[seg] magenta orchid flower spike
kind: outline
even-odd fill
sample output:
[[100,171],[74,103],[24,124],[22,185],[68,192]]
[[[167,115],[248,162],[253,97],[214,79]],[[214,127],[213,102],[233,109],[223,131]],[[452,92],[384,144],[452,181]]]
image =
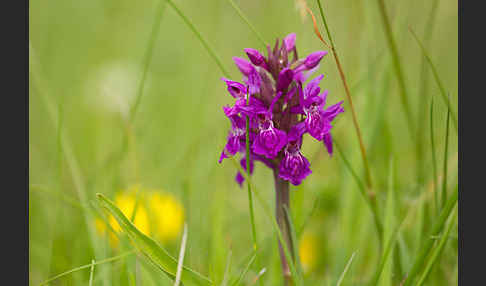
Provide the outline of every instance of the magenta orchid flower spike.
[[[323,74],[305,83],[318,66],[320,62],[327,52],[323,51],[314,52],[304,58],[298,58],[295,42],[297,36],[293,33],[285,37],[280,46],[278,38],[272,50],[268,45],[266,57],[256,49],[248,48],[244,49],[249,60],[237,57],[232,58],[243,75],[242,82],[221,78],[226,83],[229,94],[236,99],[235,104],[231,107],[227,106],[223,107],[224,112],[231,122],[231,129],[228,136],[226,145],[220,156],[219,162],[228,157],[242,152],[241,166],[246,170],[245,145],[246,134],[245,117],[248,116],[250,120],[250,173],[253,173],[254,161],[260,161],[278,173],[278,177],[295,185],[299,185],[311,172],[309,160],[301,152],[303,135],[307,133],[318,141],[322,141],[332,156],[332,150],[331,123],[338,114],[344,111],[342,107],[343,101],[325,108],[328,90],[321,91],[319,84],[323,78]],[[239,172],[236,177],[236,181],[241,185],[244,179]],[[247,105],[247,97],[251,97]]]

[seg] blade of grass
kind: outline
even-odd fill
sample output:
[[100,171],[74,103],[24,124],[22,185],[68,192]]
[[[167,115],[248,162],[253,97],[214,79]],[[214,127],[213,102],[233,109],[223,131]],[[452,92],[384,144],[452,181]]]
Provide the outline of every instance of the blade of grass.
[[358,189],[360,193],[369,206],[372,213],[375,224],[380,242],[380,246],[383,234],[383,226],[379,217],[377,208],[376,204],[376,200],[371,200],[371,198],[366,195],[365,187],[359,178],[342,151],[340,145],[334,137],[334,144],[347,169],[349,170],[352,176],[358,185]]
[[[421,100],[418,100],[417,103],[416,110],[418,110],[418,122],[426,122],[426,112],[427,114],[426,105],[422,103],[427,99],[428,92],[429,75],[426,70],[427,66],[426,59],[422,57],[420,66],[420,82],[419,93]],[[425,142],[425,128],[417,128],[417,147],[419,147],[417,150],[417,177],[419,183],[423,183],[425,176],[424,155],[426,143]],[[430,41],[432,37],[432,33],[437,13],[439,0],[433,0],[432,7],[429,13],[425,27],[424,36],[424,45],[427,46]]]
[[233,0],[228,0],[228,1],[235,10],[239,16],[248,26],[257,37],[258,39],[265,48],[267,45],[267,44],[263,39],[263,38],[260,34],[249,21],[245,15],[242,12],[239,7],[235,4]]
[[225,270],[223,278],[221,285],[222,286],[227,286],[230,274],[231,260],[232,253],[231,248],[228,253]]
[[[384,232],[383,241],[388,242],[387,240],[391,238],[393,233],[395,221],[395,212],[394,214],[395,206],[395,201],[394,178],[394,167],[393,158],[391,158],[388,170],[388,179],[387,194],[386,203],[384,211]],[[393,284],[392,279],[393,247],[392,252],[391,259],[388,259],[383,266],[384,267],[381,278],[378,285],[389,285]]]
[[143,95],[146,78],[152,57],[153,51],[155,44],[155,39],[156,39],[160,29],[160,25],[162,17],[164,11],[167,3],[163,0],[159,0],[154,21],[152,27],[150,36],[148,42],[147,47],[144,58],[143,65],[144,66],[142,76],[139,83],[136,97],[135,102],[130,112],[129,122],[133,122],[135,118],[136,112],[140,103],[141,99]]
[[439,258],[443,250],[445,245],[449,238],[450,233],[452,229],[456,222],[457,214],[457,208],[454,208],[454,212],[450,220],[449,221],[447,228],[443,234],[442,235],[437,245],[434,249],[429,260],[421,277],[416,285],[416,286],[420,286],[425,282],[433,267],[438,261]]
[[343,281],[345,276],[351,265],[356,254],[356,251],[355,251],[350,258],[345,267],[338,280],[336,284],[336,286],[340,286]]
[[95,261],[96,260],[92,259],[90,273],[89,284],[87,285],[92,286],[93,281],[94,269],[95,264],[94,266]]
[[[247,183],[248,193],[248,197],[250,217],[252,232],[253,243],[253,247],[256,252],[257,249],[257,239],[255,223],[254,218],[254,214],[252,196],[251,187],[249,183]],[[246,168],[248,176],[249,178],[250,174],[250,161],[251,163],[250,154],[250,141],[249,137],[250,131],[249,122],[249,118],[247,115],[246,117]],[[246,104],[248,107],[250,99],[249,88],[247,88],[247,97]]]
[[[364,167],[365,168],[366,180],[370,198],[373,200],[374,198],[374,194],[372,190],[372,183],[371,174],[362,137],[351,95],[342,67],[340,63],[338,55],[328,26],[326,20],[322,7],[320,0],[317,0],[320,12],[326,31],[328,37],[331,45],[331,49],[340,75],[350,107],[352,116],[353,123],[358,139]],[[316,34],[319,34],[319,32],[314,21]],[[312,14],[309,9],[310,14]],[[322,39],[322,36],[319,37]]]
[[207,51],[216,63],[226,77],[229,77],[229,74],[220,59],[214,51],[214,50],[204,38],[201,34],[194,26],[190,21],[178,7],[174,4],[172,0],[166,0],[168,3],[182,19],[187,25],[190,29],[195,35],[202,44]]
[[434,139],[434,135],[433,114],[433,109],[434,99],[432,96],[430,111],[430,134],[431,150],[432,156],[433,174],[432,174],[434,197],[436,213],[439,214],[440,210],[438,198],[438,193],[436,183],[437,166],[435,152],[436,154],[435,148]]
[[254,253],[251,257],[249,261],[244,269],[240,274],[238,278],[232,285],[232,286],[239,285],[241,282],[243,278],[246,274],[250,268],[256,258],[256,254],[254,251]]
[[178,286],[180,283],[182,271],[184,256],[186,247],[187,235],[187,225],[185,222],[184,227],[183,235],[181,245],[178,262],[177,267],[176,279],[174,285],[174,286]]
[[401,101],[405,114],[408,128],[412,139],[415,134],[415,130],[412,113],[409,104],[407,95],[408,95],[406,87],[404,78],[403,71],[396,44],[392,31],[391,26],[386,9],[385,5],[384,0],[376,0],[378,1],[380,13],[383,24],[385,31],[385,35],[387,40],[388,46],[392,55],[393,66],[396,74],[400,91],[399,93]]
[[[177,261],[164,249],[155,241],[138,230],[124,215],[113,202],[112,202],[103,195],[98,192],[97,197],[101,206],[105,208],[116,219],[122,230],[126,233],[138,250],[146,256],[152,262],[157,266],[172,279],[175,279],[175,275],[177,270]],[[192,269],[183,266],[182,278],[183,282],[187,280],[199,285],[212,285],[212,282],[207,278]]]
[[441,208],[443,208],[445,203],[447,199],[447,173],[448,175],[447,168],[448,165],[447,162],[448,145],[449,141],[449,125],[450,115],[451,113],[449,108],[447,112],[446,127],[445,145],[444,152],[443,173],[442,189],[441,200]]
[[120,255],[105,259],[94,262],[93,261],[89,264],[74,268],[65,272],[59,274],[53,277],[48,279],[40,284],[39,285],[39,286],[46,285],[55,280],[72,273],[81,270],[89,268],[98,265],[102,264],[119,260],[127,256],[135,253],[135,250],[131,250],[121,254]]
[[430,67],[435,80],[440,90],[440,95],[441,93],[442,98],[450,111],[451,111],[451,115],[452,121],[456,132],[457,134],[457,117],[453,109],[445,88],[438,74],[437,70],[430,57],[426,50],[411,27],[409,27],[409,29],[413,37],[416,41],[420,47],[420,48]]
[[[416,277],[423,265],[433,245],[435,240],[431,239],[426,239],[420,249],[419,254],[415,260],[411,269],[405,281],[404,286],[412,285]],[[430,233],[429,237],[438,234],[442,229],[446,220],[448,218],[457,202],[458,195],[457,184],[455,190],[448,200],[445,206],[442,210],[440,216],[434,225]]]

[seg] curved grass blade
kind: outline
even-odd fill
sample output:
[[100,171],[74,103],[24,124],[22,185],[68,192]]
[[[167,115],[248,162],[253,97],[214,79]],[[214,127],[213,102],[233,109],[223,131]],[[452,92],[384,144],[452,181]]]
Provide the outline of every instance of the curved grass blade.
[[267,45],[263,38],[258,32],[255,28],[249,21],[247,18],[242,12],[239,7],[235,4],[233,0],[228,0],[228,1],[235,10],[240,17],[249,27],[256,36],[263,46],[266,47]]
[[152,54],[156,38],[160,29],[160,24],[162,17],[162,15],[165,9],[166,3],[164,0],[159,0],[158,6],[156,10],[156,14],[154,22],[152,28],[144,59],[144,67],[141,80],[140,80],[134,105],[130,111],[130,122],[133,122],[137,110],[143,95],[144,88],[147,74],[150,63],[151,62]]
[[123,258],[127,256],[135,253],[135,251],[131,250],[116,256],[95,262],[93,264],[93,261],[89,264],[78,267],[72,269],[57,275],[39,284],[39,286],[46,285],[55,280],[62,277],[77,271],[85,269],[92,267],[94,267],[94,265],[98,265],[106,263],[115,261]]
[[340,286],[343,280],[345,275],[349,269],[350,266],[356,254],[356,250],[352,255],[345,267],[341,275],[340,276],[339,280],[337,282],[336,286]]
[[231,259],[232,253],[231,248],[228,253],[226,265],[224,274],[223,279],[221,285],[222,286],[227,286],[230,272],[231,263]]
[[[254,215],[253,203],[250,183],[247,183],[248,191],[249,209],[250,213],[250,217],[252,232],[253,243],[253,247],[256,252],[257,248],[257,239]],[[248,176],[250,176],[250,140],[249,136],[250,132],[250,121],[248,116],[246,116],[246,151],[246,168]],[[246,103],[247,107],[249,105],[250,97],[249,88],[247,88],[247,98]]]
[[[435,240],[431,239],[427,239],[422,246],[418,255],[410,271],[408,276],[405,281],[404,286],[412,285],[416,277],[423,265],[432,247]],[[433,227],[429,237],[435,235],[441,231],[447,219],[451,213],[458,200],[458,188],[456,184],[456,188],[452,195],[447,202],[441,213],[439,218]]]
[[447,158],[449,138],[449,122],[451,111],[449,108],[447,112],[446,127],[446,133],[445,142],[444,155],[443,172],[443,176],[441,200],[441,207],[443,207],[446,201],[447,197],[447,168],[448,170]]
[[172,1],[173,0],[166,0],[168,3],[183,20],[191,30],[196,36],[214,60],[221,70],[226,77],[229,77],[229,74],[220,59],[214,51],[214,50],[209,44],[202,36],[199,32],[186,16],[182,12]]
[[441,93],[442,98],[451,112],[451,116],[456,133],[457,133],[458,129],[457,124],[457,117],[454,112],[450,101],[448,97],[442,81],[441,81],[436,68],[431,59],[429,55],[415,33],[410,26],[409,29],[414,38],[420,47],[420,48],[430,67],[433,74],[435,80],[441,92],[440,95]]
[[415,126],[413,120],[413,115],[410,108],[407,95],[408,95],[407,90],[405,83],[404,75],[403,70],[398,52],[397,46],[393,35],[389,18],[386,9],[385,5],[384,0],[377,0],[384,28],[387,41],[392,57],[393,66],[396,74],[400,91],[399,96],[400,94],[401,103],[403,107],[406,117],[407,123],[410,133],[412,140],[415,135]]
[[[293,222],[294,220],[290,211],[287,207],[286,205],[282,206],[284,207],[286,223],[289,227],[290,232],[291,236],[291,243],[293,244],[297,243],[297,236],[294,224]],[[297,269],[299,275],[301,276],[303,272],[302,266],[300,261],[299,252],[295,251],[295,262]],[[296,249],[295,248],[292,244],[291,249]]]
[[456,222],[457,214],[457,209],[456,207],[453,215],[450,220],[446,230],[442,235],[438,244],[435,249],[434,249],[423,273],[418,283],[417,282],[417,286],[421,286],[426,280],[430,272],[440,256],[444,248],[445,244],[448,240],[451,231]]
[[[97,197],[100,204],[116,219],[122,230],[126,233],[138,250],[142,253],[172,279],[174,279],[177,271],[177,260],[172,257],[168,252],[158,245],[158,243],[138,230],[111,201],[98,192]],[[182,282],[199,285],[212,285],[212,281],[197,272],[186,267],[182,267]]]
[[436,212],[437,212],[438,215],[440,211],[438,197],[438,193],[436,183],[437,166],[435,154],[434,134],[433,117],[433,106],[434,102],[432,97],[431,105],[430,110],[430,131],[431,151],[432,155],[433,175],[432,173],[433,179],[433,187]]
[[238,278],[232,285],[233,286],[239,285],[253,263],[256,258],[256,254],[254,251],[254,253],[250,259],[244,270],[241,273]]

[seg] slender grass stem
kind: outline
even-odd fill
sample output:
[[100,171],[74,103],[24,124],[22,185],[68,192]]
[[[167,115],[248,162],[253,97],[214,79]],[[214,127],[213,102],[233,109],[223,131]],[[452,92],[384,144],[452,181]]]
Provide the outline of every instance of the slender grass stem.
[[135,250],[131,250],[121,254],[120,255],[105,259],[94,262],[78,267],[72,269],[65,272],[59,274],[39,284],[39,286],[46,285],[51,282],[57,279],[77,271],[93,267],[96,265],[98,265],[111,262],[122,259],[123,258],[127,256],[135,253]]
[[241,10],[236,4],[233,0],[228,0],[228,1],[235,10],[240,17],[248,26],[256,36],[263,46],[266,47],[267,45],[263,38],[260,34],[255,28],[249,21],[247,17],[243,14]]
[[403,71],[396,44],[392,31],[390,21],[387,14],[385,5],[384,0],[376,0],[378,1],[381,17],[385,31],[385,34],[390,51],[392,55],[393,66],[396,74],[400,91],[399,96],[400,94],[401,101],[405,114],[408,128],[410,132],[412,139],[415,134],[414,130],[415,130],[412,114],[409,104],[407,96],[407,91],[404,78]]
[[175,281],[174,286],[179,286],[181,280],[182,270],[185,252],[187,239],[187,225],[185,222],[184,227],[184,228],[182,240],[180,249],[178,262],[177,267],[176,277]]
[[450,220],[446,230],[443,233],[437,245],[434,249],[422,275],[417,284],[417,286],[421,286],[425,282],[429,275],[433,267],[438,260],[442,252],[447,241],[449,240],[449,236],[452,229],[455,224],[457,218],[458,212],[456,207],[454,213],[452,216]]
[[435,152],[434,134],[433,117],[433,106],[434,102],[432,97],[430,109],[430,136],[431,148],[432,158],[433,172],[432,176],[433,184],[434,198],[435,208],[438,215],[440,211],[440,210],[438,198],[438,194],[436,182],[437,166]]
[[88,286],[92,286],[94,273],[95,260],[93,259],[92,259],[90,271],[89,283]]
[[163,0],[159,0],[158,6],[156,10],[156,14],[155,19],[153,23],[151,33],[148,42],[147,47],[144,58],[143,65],[144,66],[142,75],[137,91],[135,102],[130,111],[130,116],[129,121],[133,122],[141,100],[144,90],[146,78],[152,57],[153,51],[155,44],[155,40],[157,36],[160,29],[160,24],[162,17],[164,11],[167,3]]
[[222,63],[222,62],[218,56],[214,51],[214,50],[200,33],[191,22],[184,14],[172,1],[173,0],[166,0],[167,2],[175,11],[182,19],[199,40],[210,55],[216,63],[226,77],[230,77],[228,72]]
[[[371,174],[361,133],[356,113],[349,88],[336,49],[322,8],[321,1],[317,0],[320,12],[326,31],[328,37],[330,42],[332,53],[334,57],[339,73],[341,79],[345,90],[346,96],[350,106],[352,117],[353,122],[358,139],[363,162],[365,170],[366,179],[366,183],[368,188],[370,198],[374,201],[374,194],[372,190],[372,183]],[[316,34],[318,31],[316,28]]]
[[443,173],[442,191],[441,198],[441,208],[443,208],[447,199],[447,171],[448,167],[447,160],[448,147],[449,139],[449,127],[450,113],[451,115],[450,109],[448,109],[446,123],[446,128],[445,145],[444,152]]
[[[411,269],[405,281],[404,286],[412,285],[414,282],[417,275],[422,268],[429,253],[435,241],[434,239],[426,239],[421,247],[418,255],[415,260]],[[439,217],[432,229],[429,236],[437,235],[442,229],[447,219],[451,213],[457,202],[458,196],[457,184],[455,190],[451,196],[448,200]]]
[[[252,196],[251,187],[249,181],[247,181],[248,193],[248,199],[249,205],[250,217],[252,232],[253,243],[253,247],[256,252],[257,249],[257,239],[255,223],[254,218],[254,214]],[[246,170],[249,178],[250,176],[250,163],[251,162],[250,155],[250,143],[249,134],[250,130],[249,123],[249,118],[250,117],[246,116],[246,159],[245,157],[246,163]],[[246,104],[249,105],[250,96],[249,91],[249,86],[247,89],[247,99]]]
[[370,208],[374,220],[378,235],[380,247],[381,245],[383,234],[383,226],[379,216],[375,199],[372,200],[366,193],[365,187],[359,178],[359,177],[353,169],[350,163],[342,151],[340,146],[336,139],[334,139],[334,143],[338,152],[344,163],[346,167],[350,172],[353,178],[356,182],[358,184],[358,188],[363,198]]
[[441,92],[441,96],[451,113],[451,118],[456,132],[456,134],[458,130],[457,123],[457,117],[454,112],[449,98],[448,98],[446,90],[439,76],[436,68],[431,59],[429,55],[422,44],[413,30],[412,30],[410,26],[409,29],[415,39],[420,47],[422,52],[426,59],[430,67],[435,80]]

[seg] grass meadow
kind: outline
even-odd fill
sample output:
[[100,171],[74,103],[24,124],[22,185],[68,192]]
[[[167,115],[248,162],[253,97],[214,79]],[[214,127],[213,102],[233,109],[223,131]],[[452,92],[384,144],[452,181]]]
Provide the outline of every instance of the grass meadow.
[[[244,47],[267,51],[262,42],[271,44],[290,33],[296,33],[298,54],[303,56],[317,50],[328,50],[316,74],[325,74],[320,87],[329,90],[328,101],[333,104],[343,99],[345,112],[333,123],[334,153],[331,157],[322,144],[305,135],[302,153],[311,161],[312,174],[298,186],[290,186],[291,223],[296,257],[291,285],[458,285],[457,244],[458,138],[457,126],[458,70],[458,2],[442,0],[420,1],[362,0],[319,1],[348,86],[368,161],[364,163],[346,91],[332,51],[318,39],[305,5],[312,11],[323,40],[331,44],[317,0],[287,0],[203,1],[191,0],[122,0],[48,1],[32,0],[29,4],[29,285],[175,285],[180,278],[185,285],[284,285],[274,220],[275,194],[272,171],[256,162],[252,182],[256,244],[253,240],[246,181],[241,188],[234,180],[237,169],[230,159],[217,163],[230,126],[221,106],[234,103],[221,78],[227,70],[229,79],[242,80],[232,56],[245,57]],[[184,271],[176,270],[182,248]]]

